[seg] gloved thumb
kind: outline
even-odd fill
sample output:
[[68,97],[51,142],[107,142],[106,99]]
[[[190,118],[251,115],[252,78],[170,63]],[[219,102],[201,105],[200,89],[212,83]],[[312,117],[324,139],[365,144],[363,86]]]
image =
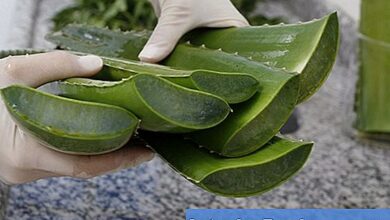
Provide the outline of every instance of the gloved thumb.
[[99,57],[92,55],[84,56],[80,57],[63,51],[54,51],[54,52],[23,56],[13,56],[0,60],[0,70],[2,71],[0,75],[0,88],[6,86],[13,84],[20,84],[35,87],[42,85],[48,82],[74,77],[88,77],[93,75],[100,71],[103,65],[103,61]]
[[181,12],[179,7],[170,7],[166,9],[168,10],[163,10],[160,17],[157,25],[149,40],[139,55],[139,59],[142,61],[152,63],[156,63],[162,60],[168,56],[175,46],[179,40],[185,33],[191,29],[189,19],[189,14],[182,11]]

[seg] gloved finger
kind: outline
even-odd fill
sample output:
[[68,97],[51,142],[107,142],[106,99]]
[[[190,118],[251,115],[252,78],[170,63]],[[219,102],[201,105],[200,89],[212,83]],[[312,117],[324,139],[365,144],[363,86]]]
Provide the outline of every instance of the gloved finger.
[[33,170],[26,170],[11,168],[7,168],[7,170],[3,171],[2,172],[2,177],[0,177],[0,181],[8,185],[13,185],[22,184],[30,182],[44,178],[54,177],[58,177],[59,175],[49,172]]
[[[212,27],[216,28],[229,27],[244,27],[250,25],[246,18],[240,13],[230,0],[214,0],[213,4],[200,4],[197,6],[199,11],[212,11],[214,15],[210,16],[205,16],[201,13],[197,14],[198,15],[197,20],[198,22],[197,27]],[[219,7],[222,5],[224,6],[223,10]]]
[[160,18],[156,27],[149,40],[139,55],[139,59],[145,62],[156,63],[162,60],[167,57],[174,48],[179,40],[186,32],[190,30],[192,25],[189,21],[188,9],[181,9],[181,7],[186,7],[179,5],[173,5],[165,9],[167,10],[163,10]]
[[51,81],[74,77],[86,77],[96,74],[102,67],[103,63],[100,57],[92,55],[84,56],[80,57],[63,51],[56,51],[47,53],[22,56],[12,56],[0,60],[0,88],[12,84],[21,84],[36,87]]
[[231,27],[245,27],[250,26],[250,25],[246,19],[241,19],[223,18],[218,18],[220,19],[215,19],[205,22],[201,25],[198,26],[201,27],[207,27],[214,28]]
[[89,178],[115,172],[124,169],[137,166],[154,158],[154,153],[151,149],[141,146],[127,146],[113,153],[95,156],[81,157],[81,160],[77,160],[74,166],[72,176],[80,178]]
[[117,171],[123,169],[136,166],[142,163],[153,159],[154,155],[153,151],[148,148],[141,146],[126,146],[119,150],[107,154],[92,156],[80,156],[63,154],[47,148],[41,145],[35,154],[39,157],[32,160],[35,163],[28,166],[34,169],[40,171],[52,173],[58,176],[68,176],[80,178],[89,178]]
[[159,0],[149,0],[149,1],[151,4],[154,10],[154,12],[158,19],[159,17],[160,19],[161,13],[161,5]]
[[[15,124],[12,141],[10,145],[14,147],[4,148],[2,153],[6,156],[0,161],[0,165],[7,165],[0,167],[1,174],[5,176],[5,180],[12,183],[23,183],[23,180],[34,180],[51,176],[69,176],[83,178],[88,178],[119,170],[125,168],[136,166],[143,162],[150,160],[154,157],[154,153],[150,149],[145,147],[140,143],[134,143],[134,141],[119,150],[107,154],[92,156],[86,156],[70,155],[58,152],[48,148],[44,145],[38,142],[35,138],[21,130]],[[51,174],[48,176],[44,175]]]
[[117,171],[126,168],[136,166],[153,158],[154,154],[150,149],[143,146],[143,143],[131,143],[121,149],[114,152],[102,155],[92,156],[80,156],[64,154],[50,149],[36,141],[35,138],[24,132],[15,125],[13,125],[12,143],[4,143],[12,147],[4,148],[2,152],[3,156],[0,162],[0,179],[9,184],[17,184],[24,183],[40,179],[49,177],[68,176],[82,178],[88,178],[98,176],[103,174]]

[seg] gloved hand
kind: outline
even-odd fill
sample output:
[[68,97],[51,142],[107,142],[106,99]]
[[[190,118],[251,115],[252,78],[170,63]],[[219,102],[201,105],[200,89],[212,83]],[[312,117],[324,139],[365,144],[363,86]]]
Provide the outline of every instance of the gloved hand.
[[[6,108],[2,99],[0,97],[0,180],[9,184],[17,184],[24,183],[47,177],[68,176],[83,178],[88,178],[125,168],[138,165],[142,162],[147,161],[152,159],[154,155],[150,150],[144,147],[126,147],[112,153],[98,156],[74,156],[60,153],[47,148],[41,144],[33,137],[19,129],[10,116]],[[80,57],[64,52],[59,51],[43,54],[24,56],[16,56],[3,59],[0,60],[0,88],[6,87],[12,84],[19,84],[36,87],[48,82],[73,77],[88,77],[98,72],[102,67],[102,60],[96,56],[88,56]]]
[[239,12],[229,0],[150,0],[157,16],[159,18],[158,23],[151,37],[144,48],[139,55],[140,61],[156,63],[160,61],[168,56],[182,36],[187,32],[195,28],[202,27],[240,27],[249,25],[247,21]]

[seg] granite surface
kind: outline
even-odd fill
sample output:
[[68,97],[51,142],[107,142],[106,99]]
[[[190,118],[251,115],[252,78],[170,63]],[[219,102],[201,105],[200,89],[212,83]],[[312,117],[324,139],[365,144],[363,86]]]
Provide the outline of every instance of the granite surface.
[[[261,196],[243,199],[233,199],[214,196],[198,188],[176,174],[159,159],[135,168],[96,178],[86,181],[68,178],[56,178],[13,187],[10,190],[6,215],[8,219],[183,219],[185,209],[190,208],[385,208],[390,206],[390,146],[382,143],[371,142],[357,139],[351,126],[353,118],[352,107],[357,68],[356,53],[356,23],[341,12],[340,16],[342,29],[340,56],[330,77],[321,90],[307,102],[299,106],[300,122],[301,128],[291,136],[301,139],[316,141],[315,149],[310,160],[303,170],[290,181],[278,188]],[[271,15],[281,15],[293,22],[309,20],[321,16],[333,10],[321,4],[320,0],[270,0],[258,9]],[[10,45],[17,47],[33,46],[38,47],[50,47],[42,38],[48,29],[50,15],[59,8],[68,3],[61,0],[36,0],[42,4],[31,16],[37,18],[34,28],[35,32],[31,39],[27,30],[13,30],[27,39]],[[18,6],[21,12],[28,7],[23,3]],[[24,22],[23,18],[18,17],[19,22]],[[0,198],[4,197],[0,191]]]
[[5,218],[6,206],[8,202],[8,197],[9,187],[0,182],[0,219],[1,219]]

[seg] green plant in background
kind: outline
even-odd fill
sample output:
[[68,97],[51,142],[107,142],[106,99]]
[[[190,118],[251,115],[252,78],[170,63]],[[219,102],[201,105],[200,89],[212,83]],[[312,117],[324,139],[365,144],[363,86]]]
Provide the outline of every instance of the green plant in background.
[[279,17],[274,18],[270,18],[258,13],[256,10],[257,9],[257,5],[263,1],[261,0],[232,0],[232,2],[241,13],[242,14],[246,17],[250,24],[254,26],[257,26],[265,24],[277,24],[282,23],[283,19]]
[[148,0],[76,0],[74,5],[60,12],[53,18],[54,26],[54,30],[59,30],[68,24],[73,23],[83,23],[93,25],[99,27],[108,27],[113,29],[132,30],[153,29],[157,21],[153,9]]
[[360,45],[360,61],[361,59],[359,79],[357,87],[355,109],[357,114],[356,127],[363,134],[372,137],[389,139],[390,129],[390,38],[390,1],[384,0],[363,0],[361,7],[361,23],[360,30],[361,34]]
[[[148,0],[76,0],[74,5],[61,11],[53,18],[54,26],[54,30],[60,30],[68,24],[75,23],[92,25],[98,27],[108,27],[112,29],[131,30],[153,29],[156,24],[157,20],[152,7]],[[262,0],[233,0],[233,2],[238,9],[248,20],[253,25],[261,25],[266,23],[271,24],[275,24],[280,23],[281,19],[279,18],[274,18],[270,19],[260,14],[256,13],[256,5]]]

